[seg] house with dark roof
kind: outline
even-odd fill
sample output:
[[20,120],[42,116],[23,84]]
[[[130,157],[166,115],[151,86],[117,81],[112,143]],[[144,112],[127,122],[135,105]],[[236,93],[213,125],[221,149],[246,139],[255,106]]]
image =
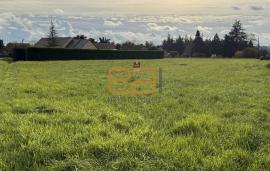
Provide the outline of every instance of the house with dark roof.
[[99,50],[117,50],[115,45],[111,43],[94,43],[95,47]]
[[[95,45],[88,40],[84,39],[81,39],[69,37],[57,37],[55,40],[56,44],[55,48],[61,48],[78,49],[97,49]],[[44,47],[42,48],[50,47],[49,44],[49,39],[47,38],[42,38],[33,46],[38,47]]]

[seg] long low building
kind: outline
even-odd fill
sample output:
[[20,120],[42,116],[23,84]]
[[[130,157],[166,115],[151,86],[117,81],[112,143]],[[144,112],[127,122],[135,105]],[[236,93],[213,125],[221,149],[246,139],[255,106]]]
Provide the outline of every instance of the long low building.
[[[81,39],[69,37],[56,37],[54,43],[55,41],[56,46],[53,47],[60,48],[78,49],[97,49],[95,45],[88,40],[84,39]],[[41,38],[35,45],[35,47],[50,47],[50,42],[49,38]]]

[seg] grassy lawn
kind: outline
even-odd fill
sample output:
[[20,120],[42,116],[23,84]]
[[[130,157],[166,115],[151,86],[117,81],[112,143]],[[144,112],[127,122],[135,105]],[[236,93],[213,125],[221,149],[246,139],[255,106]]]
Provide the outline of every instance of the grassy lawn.
[[163,93],[152,96],[111,96],[106,89],[108,70],[113,67],[131,67],[133,61],[67,61],[45,62],[23,62],[9,63],[5,61],[0,61],[0,170],[147,170],[255,170],[270,170],[270,72],[269,61],[230,59],[166,59],[158,60],[141,61],[143,67],[163,67],[164,83]]

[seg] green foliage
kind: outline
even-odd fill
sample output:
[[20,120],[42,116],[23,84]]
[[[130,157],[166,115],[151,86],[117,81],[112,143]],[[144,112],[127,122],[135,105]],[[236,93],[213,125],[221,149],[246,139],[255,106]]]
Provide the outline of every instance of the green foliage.
[[162,45],[163,49],[169,52],[172,51],[177,51],[180,55],[184,52],[185,48],[185,44],[184,39],[180,36],[176,39],[174,41],[173,37],[172,37],[169,35],[168,34],[167,40],[164,40]]
[[26,57],[27,49],[25,48],[14,48],[12,51],[12,53],[13,59],[18,61],[21,60],[25,60],[28,58]]
[[4,43],[3,40],[0,40],[0,53],[2,51],[4,47]]
[[0,60],[0,170],[167,170],[213,170],[230,171],[255,170],[266,171],[270,170],[270,97],[270,77],[269,61],[262,61],[251,59],[164,59],[160,60],[141,60],[142,67],[162,67],[164,72],[163,93],[152,96],[113,96],[106,90],[108,70],[114,67],[128,67],[132,69],[133,60],[101,61],[57,61],[35,62],[31,61],[10,63]]
[[[78,35],[73,38],[79,39],[83,39],[83,40],[87,39],[87,36],[83,35]],[[90,41],[93,43],[91,40]],[[90,37],[90,39],[91,39],[91,38]]]
[[172,56],[170,57],[175,57],[179,56],[178,52],[176,51],[171,51],[168,53]]
[[194,57],[209,57],[211,55],[210,50],[209,48],[203,40],[203,38],[202,38],[199,30],[198,29],[196,33],[195,40],[193,42],[191,52],[191,56]]
[[222,41],[220,39],[218,34],[215,34],[215,35],[212,41],[211,40],[212,54],[216,54],[218,56],[222,54]]
[[105,37],[100,37],[99,39],[99,43],[110,43],[111,40]]
[[124,50],[146,50],[146,47],[142,44],[136,44],[130,41],[126,41],[126,42],[117,45],[117,49]]
[[25,52],[22,51],[22,49],[15,49],[14,52],[14,60],[32,60],[36,61],[43,60],[94,60],[115,59],[159,59],[164,58],[164,52],[162,51],[131,51],[109,50],[95,50],[79,49],[75,49],[53,48],[27,48]]
[[227,57],[233,57],[237,51],[241,51],[244,49],[249,47],[252,48],[254,47],[254,37],[248,35],[239,20],[236,20],[232,27],[231,31],[225,35],[223,39],[218,38],[220,37],[216,33],[213,39],[208,39],[204,40],[199,30],[196,32],[195,39],[189,38],[186,35],[183,39],[180,35],[179,38],[175,40],[171,35],[168,35],[167,39],[162,42],[162,48],[168,52],[173,51],[177,51],[180,56],[187,57],[209,57],[212,55]]
[[253,47],[253,43],[252,40],[248,40],[248,37],[246,32],[245,34],[245,30],[242,26],[241,22],[238,20],[236,20],[232,27],[232,28],[228,35],[226,33],[224,40],[223,45],[223,56],[230,57],[231,57],[237,52],[249,47]]
[[145,44],[145,48],[148,50],[159,50],[154,44],[154,43],[146,41]]
[[255,48],[247,48],[242,51],[238,51],[235,53],[235,57],[244,58],[258,58],[258,50]]

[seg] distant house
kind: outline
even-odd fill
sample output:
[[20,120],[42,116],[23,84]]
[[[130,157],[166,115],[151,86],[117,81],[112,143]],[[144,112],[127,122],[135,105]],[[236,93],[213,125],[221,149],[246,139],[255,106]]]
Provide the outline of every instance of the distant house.
[[[57,46],[54,47],[58,48],[62,48],[77,49],[97,49],[94,44],[90,42],[91,41],[85,39],[81,39],[69,37],[57,37],[55,41]],[[41,38],[35,45],[35,47],[45,47],[43,48],[49,47],[49,39],[47,38]]]
[[94,44],[97,49],[100,50],[117,50],[115,45],[111,43],[96,43]]

